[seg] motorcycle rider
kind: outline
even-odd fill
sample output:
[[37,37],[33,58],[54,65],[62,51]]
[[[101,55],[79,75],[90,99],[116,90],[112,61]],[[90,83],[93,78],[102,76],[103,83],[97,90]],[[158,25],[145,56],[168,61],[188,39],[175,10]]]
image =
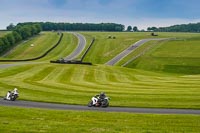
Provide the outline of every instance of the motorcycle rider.
[[15,89],[11,92],[15,95],[16,93],[16,95],[20,94],[18,92],[18,89],[17,88],[13,88]]
[[99,96],[100,99],[104,99],[106,96],[104,92],[101,92]]
[[4,100],[12,100],[11,97],[12,99],[12,95],[16,95],[16,99],[18,97],[19,93],[18,94],[18,89],[16,88],[15,87],[13,91],[8,91],[5,97],[4,96]]
[[93,104],[93,106],[94,104],[95,106],[98,101],[102,101],[106,96],[104,92],[99,93],[101,94],[95,96],[92,98]]
[[95,105],[96,105],[96,104],[98,100],[99,95],[95,95],[97,96],[92,97],[92,104]]

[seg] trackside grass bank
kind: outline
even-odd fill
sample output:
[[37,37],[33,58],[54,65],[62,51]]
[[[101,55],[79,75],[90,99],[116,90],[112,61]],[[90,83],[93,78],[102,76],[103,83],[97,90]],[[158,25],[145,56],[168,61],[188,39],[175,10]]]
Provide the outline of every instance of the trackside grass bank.
[[[182,37],[177,38],[174,40],[165,41],[159,42],[150,42],[145,45],[150,45],[150,47],[142,56],[131,62],[126,66],[132,68],[142,69],[150,71],[161,71],[173,73],[195,74],[200,74],[200,52],[199,54],[200,46],[200,34],[182,33]],[[128,59],[132,58],[134,57],[128,57],[130,58]]]
[[[114,67],[102,65],[132,44],[137,41],[144,38],[151,38],[150,33],[124,33],[92,32],[83,32],[87,40],[87,47],[92,37],[96,38],[95,42],[84,61],[92,62],[94,65],[90,66],[80,65],[74,65],[52,64],[48,61],[66,57],[76,48],[78,40],[75,36],[69,33],[65,33],[59,46],[57,47],[43,59],[34,62],[18,63],[11,67],[0,69],[0,96],[2,97],[10,90],[17,86],[20,94],[19,100],[61,103],[71,104],[86,105],[91,97],[103,91],[111,98],[110,105],[113,106],[136,107],[159,108],[175,108],[200,109],[200,96],[199,47],[199,34],[177,33],[159,33],[157,38],[177,38],[175,40],[164,42],[159,42],[151,41],[141,47],[122,60]],[[15,132],[54,132],[75,132],[97,132],[112,133],[116,132],[139,133],[192,133],[198,133],[200,130],[200,115],[167,115],[145,114],[115,113],[79,111],[62,111],[39,109],[30,109],[0,106],[0,132],[4,133]],[[59,37],[56,33],[46,32],[19,45],[12,51],[2,58],[15,59],[21,59],[40,55],[55,43]],[[131,68],[118,67],[147,48],[150,49],[140,57],[126,66]],[[108,39],[109,35],[117,37],[114,39]],[[29,46],[35,44],[33,48]]]
[[166,108],[189,108],[200,109],[200,89],[200,75],[178,75],[163,73],[157,73],[140,70],[117,67],[110,67],[102,65],[87,66],[81,65],[67,65],[59,64],[41,63],[39,64],[24,64],[0,70],[0,90],[0,96],[4,96],[7,91],[15,87],[19,88],[20,94],[20,99],[27,100],[51,102],[73,104],[86,105],[92,96],[96,95],[102,91],[106,92],[109,97],[111,97],[111,106],[143,107]]
[[25,132],[32,132],[36,133],[45,132],[59,133],[66,132],[75,133],[79,132],[84,133],[92,132],[103,133],[101,132],[108,133],[124,132],[129,133],[164,133],[162,132],[169,133],[198,133],[200,129],[200,115],[167,115],[145,114],[141,114],[119,113],[93,112],[81,111],[60,111],[40,109],[30,109],[10,107],[6,107],[0,106],[0,112],[1,110],[0,117],[1,118],[0,125],[0,133],[9,133],[14,132],[18,133]]
[[59,39],[60,36],[55,33],[49,32],[43,32],[38,35],[34,37],[29,39],[30,40],[23,41],[23,42],[19,44],[14,48],[6,54],[0,59],[21,59],[34,58],[39,56],[46,52],[49,49],[56,44]]

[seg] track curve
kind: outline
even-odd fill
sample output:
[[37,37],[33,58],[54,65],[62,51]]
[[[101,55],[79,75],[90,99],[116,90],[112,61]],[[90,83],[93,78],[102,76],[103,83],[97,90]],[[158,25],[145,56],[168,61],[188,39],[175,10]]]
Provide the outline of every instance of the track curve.
[[200,115],[200,110],[186,109],[168,109],[150,108],[135,108],[117,107],[99,108],[94,107],[90,107],[78,105],[70,105],[64,104],[48,103],[40,102],[24,101],[20,100],[14,101],[9,101],[1,99],[0,100],[0,105],[3,106],[12,106],[16,107],[33,108],[40,108],[58,110],[71,110],[88,111],[94,111],[111,112],[121,112],[138,113],[142,113],[159,114],[191,114]]
[[86,40],[84,36],[78,33],[72,32],[72,34],[74,34],[78,39],[78,46],[77,47],[71,54],[64,58],[66,60],[74,60],[80,53],[81,55],[81,53],[84,49],[86,45]]

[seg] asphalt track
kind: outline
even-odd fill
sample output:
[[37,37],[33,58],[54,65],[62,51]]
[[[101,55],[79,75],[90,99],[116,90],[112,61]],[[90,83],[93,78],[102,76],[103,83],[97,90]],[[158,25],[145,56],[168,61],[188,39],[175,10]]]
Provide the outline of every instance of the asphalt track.
[[33,108],[39,108],[57,110],[69,110],[86,111],[91,111],[108,112],[123,112],[136,113],[140,113],[157,114],[187,114],[200,115],[200,110],[184,109],[167,109],[149,108],[135,108],[117,107],[100,108],[98,107],[91,107],[76,105],[59,104],[51,103],[37,102],[27,101],[23,101],[19,100],[15,101],[11,101],[3,100],[1,97],[0,101],[0,105],[3,106],[12,106],[16,107]]
[[20,64],[0,64],[0,69],[6,68],[18,65]]
[[104,64],[112,66],[122,59],[123,58],[129,54],[137,48],[147,42],[153,40],[158,40],[158,41],[162,40],[166,40],[168,38],[151,38],[147,39],[144,39],[140,40],[137,42],[133,44],[129,47],[116,56],[112,59],[106,63]]
[[64,58],[66,60],[74,60],[84,49],[86,45],[86,40],[84,36],[78,33],[72,32],[72,34],[74,34],[78,39],[78,46],[77,47],[71,54]]
[[16,63],[16,62],[11,64],[7,64],[3,63],[5,64],[0,64],[0,69],[2,69],[15,66],[27,64],[43,64],[43,62],[20,62]]

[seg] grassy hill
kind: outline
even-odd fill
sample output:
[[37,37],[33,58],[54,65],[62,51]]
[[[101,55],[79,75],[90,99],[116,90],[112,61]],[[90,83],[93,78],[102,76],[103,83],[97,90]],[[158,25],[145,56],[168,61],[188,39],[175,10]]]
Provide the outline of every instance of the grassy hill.
[[38,61],[45,61],[49,62],[49,60],[55,60],[65,57],[71,53],[76,47],[77,46],[78,40],[73,34],[68,33],[64,33],[63,37],[59,45],[46,56]]
[[[93,66],[77,65],[52,64],[48,61],[66,56],[75,49],[78,41],[76,37],[69,33],[65,33],[59,46],[52,51],[45,57],[37,61],[22,63],[17,63],[12,67],[0,69],[0,96],[4,96],[7,91],[17,87],[20,93],[19,99],[23,100],[60,103],[86,105],[89,101],[91,97],[103,91],[111,98],[110,106],[140,107],[155,108],[185,108],[200,109],[200,94],[199,55],[200,34],[178,33],[158,33],[158,38],[175,38],[178,40],[164,41],[152,41],[145,44],[129,55],[113,67],[102,65],[106,62],[111,59],[130,45],[139,40],[145,38],[151,38],[150,33],[146,33],[88,32],[81,32],[87,38],[87,47],[94,36],[97,39],[85,59],[85,61],[93,62]],[[141,114],[119,113],[76,111],[62,111],[38,109],[26,109],[11,107],[5,107],[1,106],[0,110],[5,113],[0,114],[1,119],[0,128],[0,132],[17,132],[61,132],[65,131],[72,132],[199,132],[199,115],[165,115]],[[38,36],[32,38],[26,42],[20,44],[2,59],[21,59],[38,56],[44,52],[50,47],[55,44],[59,37],[56,33],[45,32]],[[141,57],[124,67],[119,67],[123,64],[139,54],[139,53],[144,52]],[[109,35],[117,37],[115,39],[108,39]],[[30,48],[31,43],[36,45]]]
[[47,32],[43,33],[45,32],[41,33],[41,34],[23,42],[20,44],[19,44],[13,49],[7,53],[3,56],[3,59],[24,59],[37,57],[41,55],[54,45],[55,45],[59,38],[59,36],[55,33]]
[[[200,35],[191,33],[158,33],[158,36],[156,38],[174,38],[174,40],[166,41],[151,41],[138,48],[133,52],[115,65],[121,66],[139,54],[144,53],[140,57],[126,65],[126,67],[133,68],[148,70],[153,71],[162,71],[167,72],[192,74],[199,73],[199,55],[198,51],[200,46],[198,44],[200,40]],[[151,36],[149,32],[144,33],[116,32],[80,32],[86,37],[87,43],[86,49],[92,41],[92,38],[96,38],[94,44],[89,52],[83,61],[91,62],[94,64],[103,64],[114,57],[125,49],[132,44],[141,39],[148,38],[155,38]],[[3,57],[0,59],[20,59],[33,58],[38,56],[42,54],[56,43],[59,37],[56,33],[47,32],[43,32],[42,34],[36,37],[30,39],[17,46]],[[69,33],[64,33],[64,36],[61,42],[61,44],[44,58],[38,61],[45,61],[54,60],[69,55],[76,47],[77,42],[78,42],[76,37]],[[115,39],[109,39],[108,36],[115,37]],[[84,51],[77,57],[79,58],[83,55]],[[34,47],[31,47],[31,44],[34,44]]]
[[[90,97],[104,90],[112,99],[112,106],[148,107],[177,108],[200,108],[199,100],[199,83],[200,75],[190,75],[194,72],[198,72],[199,62],[194,61],[198,61],[199,53],[197,53],[199,48],[198,44],[199,40],[199,34],[177,33],[159,33],[159,37],[163,38],[168,37],[172,38],[176,37],[177,40],[162,42],[151,41],[141,47],[122,60],[125,62],[150,46],[150,49],[142,56],[135,61],[128,64],[129,68],[117,67],[119,66],[112,67],[101,65],[86,66],[76,65],[49,64],[49,60],[56,59],[67,55],[75,49],[77,42],[77,38],[73,35],[69,33],[64,33],[64,36],[59,46],[56,48],[44,58],[39,61],[40,63],[18,65],[11,68],[1,69],[0,72],[0,82],[2,91],[0,95],[3,96],[9,88],[19,87],[22,94],[19,99],[52,102],[74,104],[85,104],[89,101]],[[94,36],[96,40],[85,60],[93,63],[102,64],[109,60],[127,47],[142,38],[149,38],[151,37],[149,33],[134,33],[88,32],[83,32],[87,40],[87,47]],[[38,36],[31,39],[15,48],[6,58],[17,58],[34,57],[43,52],[49,47],[55,43],[59,37],[56,33],[46,32]],[[181,72],[185,67],[178,68],[180,65],[188,67],[192,66],[187,75],[185,71]],[[117,39],[108,39],[109,35],[115,36]],[[32,43],[36,44],[33,48],[29,48]],[[162,73],[165,72],[174,72],[174,74]],[[24,54],[26,50],[30,54]],[[150,71],[161,71],[159,72],[152,72]],[[141,69],[149,70],[148,72]],[[45,45],[39,47],[41,44]],[[169,65],[175,65],[172,67]]]
[[[0,59],[23,59],[34,58],[40,56],[46,52],[49,49],[55,45],[58,41],[60,37],[56,32],[42,32],[41,34],[19,44],[14,48],[3,56]],[[60,43],[55,49],[42,59],[36,61],[45,61],[54,60],[59,58],[64,57],[68,55],[76,48],[78,40],[75,36],[69,33],[64,33],[63,38]],[[30,46],[33,45],[35,46]]]
[[[95,64],[103,64],[105,63],[114,57],[119,53],[125,49],[132,44],[136,42],[141,39],[146,38],[151,38],[150,34],[148,33],[139,33],[121,32],[84,32],[81,34],[85,35],[89,35],[95,38],[95,41],[93,46],[89,52],[85,59],[85,61],[91,62]],[[109,36],[111,36],[111,39],[109,39]],[[112,37],[115,37],[115,39],[112,39]]]
[[200,75],[169,75],[161,73],[156,73],[134,69],[130,69],[115,67],[111,67],[100,65],[95,66],[73,65],[52,64],[46,63],[40,64],[21,65],[10,68],[0,70],[0,88],[1,90],[0,95],[3,96],[9,88],[19,87],[21,94],[20,99],[28,100],[52,102],[85,105],[89,101],[91,97],[97,93],[104,91],[111,97],[111,106],[119,106],[142,107],[150,107],[173,108],[200,108],[199,97],[200,93],[199,86]]
[[[171,38],[171,40],[165,41],[151,41],[138,48],[129,55],[115,65],[120,66],[124,64],[141,53],[143,53],[141,57],[131,62],[125,67],[141,69],[152,71],[160,71],[176,73],[193,74],[200,74],[200,55],[198,51],[200,50],[200,34],[192,33],[158,33],[157,38]],[[148,38],[152,38],[148,32],[144,33],[114,33],[100,32],[95,33],[83,33],[84,35],[88,34],[96,38],[94,45],[88,55],[87,55],[85,60],[88,61],[99,64],[103,64],[121,52],[130,45],[141,39]],[[108,39],[108,36],[115,36],[117,39]]]
[[134,68],[136,68],[153,71],[160,71],[177,73],[194,74],[199,74],[200,72],[200,52],[199,54],[200,46],[200,34],[183,33],[181,37],[180,37],[176,40],[166,41],[158,43],[154,42],[150,42],[145,45],[155,45],[149,49],[145,54],[136,60],[127,65],[127,67]]

